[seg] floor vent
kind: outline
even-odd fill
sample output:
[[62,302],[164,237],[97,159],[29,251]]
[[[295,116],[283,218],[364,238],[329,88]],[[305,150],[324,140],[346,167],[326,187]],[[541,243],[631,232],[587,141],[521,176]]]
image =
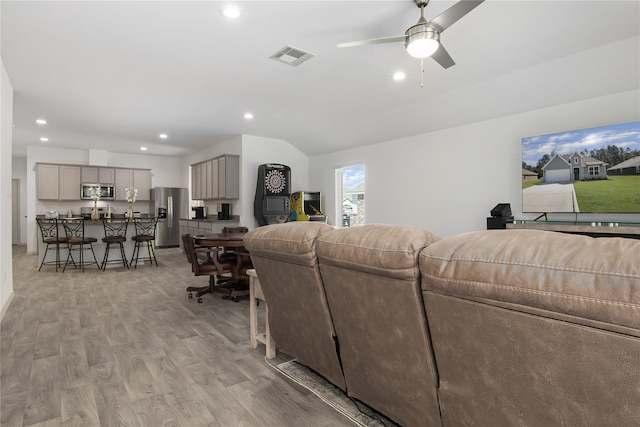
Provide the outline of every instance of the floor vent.
[[312,53],[304,51],[300,49],[292,47],[287,45],[271,56],[270,58],[283,63],[293,66],[297,66],[305,62],[314,56]]

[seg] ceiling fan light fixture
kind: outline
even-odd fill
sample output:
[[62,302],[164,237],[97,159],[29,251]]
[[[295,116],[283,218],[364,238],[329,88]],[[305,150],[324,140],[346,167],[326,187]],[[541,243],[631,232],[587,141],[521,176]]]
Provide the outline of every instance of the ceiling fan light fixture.
[[406,37],[405,44],[407,51],[411,56],[418,58],[425,58],[431,56],[439,48],[439,34],[435,29],[423,24],[418,24],[408,29],[405,34]]

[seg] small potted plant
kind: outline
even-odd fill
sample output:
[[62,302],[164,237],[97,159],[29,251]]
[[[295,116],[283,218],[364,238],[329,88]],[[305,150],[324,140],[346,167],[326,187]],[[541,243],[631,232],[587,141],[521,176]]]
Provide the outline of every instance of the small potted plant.
[[100,187],[96,185],[92,185],[90,188],[90,195],[94,202],[94,206],[91,213],[91,220],[94,221],[98,221],[100,216],[99,217],[99,212],[97,206],[97,201],[99,201],[101,196],[101,191]]
[[132,206],[136,199],[138,190],[135,188],[125,188],[125,197],[128,203],[129,203],[129,207],[126,216],[129,220],[133,220],[134,216],[134,212]]

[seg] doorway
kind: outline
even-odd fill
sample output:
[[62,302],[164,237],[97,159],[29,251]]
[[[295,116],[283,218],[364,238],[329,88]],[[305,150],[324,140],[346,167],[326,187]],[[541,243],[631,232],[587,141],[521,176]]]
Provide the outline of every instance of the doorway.
[[21,227],[20,214],[20,179],[12,179],[11,195],[12,203],[12,245],[16,245],[20,244],[21,240],[21,235],[20,231]]

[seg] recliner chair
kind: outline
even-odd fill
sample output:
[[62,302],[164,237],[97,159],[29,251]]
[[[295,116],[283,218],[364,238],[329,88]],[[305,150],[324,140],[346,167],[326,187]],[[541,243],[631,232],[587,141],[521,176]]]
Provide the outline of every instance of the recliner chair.
[[332,230],[332,227],[323,223],[292,222],[283,224],[276,224],[259,227],[248,232],[244,238],[244,246],[249,252],[269,308],[269,322],[271,334],[278,347],[283,351],[314,370],[326,379],[344,391],[345,383],[340,363],[332,317],[326,299],[315,249],[315,240],[322,234]]
[[403,426],[440,426],[440,417],[437,393],[438,377],[422,298],[418,256],[420,251],[440,238],[425,230],[406,226],[372,224],[340,229],[319,235],[316,244],[319,265],[340,346],[340,352],[348,394],[391,418]]

